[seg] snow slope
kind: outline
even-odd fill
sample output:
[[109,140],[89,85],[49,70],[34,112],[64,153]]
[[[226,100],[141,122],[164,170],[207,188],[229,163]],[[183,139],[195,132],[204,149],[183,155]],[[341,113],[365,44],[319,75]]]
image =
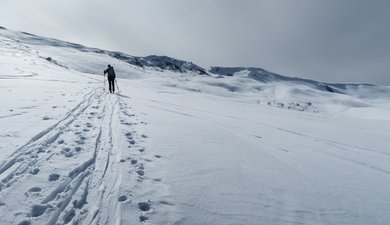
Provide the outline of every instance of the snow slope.
[[[163,57],[143,57],[151,62],[138,65],[129,62],[132,56],[87,47],[0,28],[0,91],[2,106],[0,110],[0,224],[36,225],[40,224],[283,224],[388,224],[390,206],[387,200],[390,196],[390,152],[388,148],[390,128],[390,87],[355,84],[329,84],[281,76],[267,77],[269,72],[253,68],[224,68],[225,73],[212,69],[203,77],[195,64]],[[119,92],[112,94],[103,89],[102,71],[109,62],[114,66],[118,75]],[[252,77],[259,71],[263,71],[267,79]]]

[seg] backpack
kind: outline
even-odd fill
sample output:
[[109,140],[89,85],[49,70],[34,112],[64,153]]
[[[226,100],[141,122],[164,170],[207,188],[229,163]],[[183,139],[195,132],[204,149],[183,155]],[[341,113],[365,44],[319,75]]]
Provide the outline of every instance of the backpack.
[[110,67],[107,69],[108,79],[115,79],[116,75],[115,76],[114,68],[112,67]]

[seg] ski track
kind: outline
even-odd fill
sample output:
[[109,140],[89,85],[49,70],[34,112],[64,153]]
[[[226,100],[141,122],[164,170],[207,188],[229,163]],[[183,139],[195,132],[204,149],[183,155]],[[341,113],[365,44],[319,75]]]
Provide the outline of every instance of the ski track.
[[[124,204],[132,210],[131,214],[134,218],[134,223],[140,223],[147,220],[154,209],[150,200],[132,202],[132,194],[136,195],[138,190],[142,190],[142,182],[147,178],[144,171],[146,164],[153,161],[144,159],[143,139],[148,136],[138,134],[135,128],[137,117],[128,105],[129,97],[104,93],[100,88],[87,93],[79,104],[65,115],[60,121],[37,134],[0,164],[0,224],[9,224],[9,220],[15,225],[31,225],[94,224],[98,225],[109,224],[122,224],[120,207]],[[160,186],[158,179],[150,179],[149,185],[153,182]]]

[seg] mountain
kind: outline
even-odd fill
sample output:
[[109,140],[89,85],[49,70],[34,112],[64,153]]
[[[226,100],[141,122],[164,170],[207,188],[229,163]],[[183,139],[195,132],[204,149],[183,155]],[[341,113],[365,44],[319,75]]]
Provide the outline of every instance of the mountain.
[[[186,225],[289,224],[387,224],[390,219],[388,199],[389,194],[390,152],[388,147],[390,128],[390,87],[361,84],[332,84],[280,75],[258,68],[232,68],[216,67],[206,70],[192,63],[163,56],[134,57],[123,53],[92,48],[77,44],[4,29],[0,29],[0,224],[31,225],[74,225],[181,224]],[[115,94],[109,94],[103,72],[108,63],[113,65],[118,76]]]
[[[155,55],[143,57],[132,56],[125,53],[98,49],[84,46],[79,44],[63,41],[51,38],[47,38],[24,32],[7,31],[4,35],[18,42],[43,48],[52,47],[58,50],[68,51],[65,54],[66,58],[53,57],[49,56],[43,56],[59,66],[63,65],[68,68],[72,68],[87,73],[100,73],[97,68],[101,69],[104,59],[101,59],[96,62],[87,62],[91,65],[78,65],[81,64],[74,61],[68,63],[70,54],[79,53],[95,54],[99,58],[104,58],[107,56],[133,66],[139,70],[153,71],[157,70],[162,71],[170,71],[180,73],[191,73],[201,75],[208,75],[212,74],[224,76],[244,76],[263,83],[280,82],[287,82],[299,84],[303,84],[322,91],[346,94],[348,89],[367,87],[371,87],[374,85],[366,84],[333,84],[320,82],[312,80],[285,76],[270,72],[260,68],[246,67],[211,67],[211,69],[207,70],[191,62],[176,59],[166,56],[155,56]],[[126,69],[119,68],[120,74],[126,73]],[[76,54],[72,58],[76,59],[81,57]],[[77,52],[69,52],[69,50],[75,51]]]
[[207,74],[206,70],[190,62],[179,60],[165,56],[151,56],[141,57],[131,56],[127,54],[120,52],[109,51],[100,49],[87,47],[82,45],[63,41],[51,38],[42,37],[32,34],[25,32],[12,32],[10,31],[6,36],[13,39],[25,44],[39,45],[44,46],[49,46],[59,48],[70,49],[75,50],[86,53],[93,53],[97,54],[106,55],[132,65],[143,68],[154,68],[163,70],[167,70],[181,73],[192,72],[202,75]]

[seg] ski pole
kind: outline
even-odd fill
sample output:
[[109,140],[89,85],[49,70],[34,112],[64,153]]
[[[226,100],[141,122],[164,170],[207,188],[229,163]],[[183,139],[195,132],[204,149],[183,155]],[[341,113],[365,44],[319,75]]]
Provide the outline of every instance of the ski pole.
[[103,90],[105,90],[105,73],[104,76],[104,85]]
[[120,91],[117,83],[117,79],[115,77],[115,84],[118,91],[119,92]]

